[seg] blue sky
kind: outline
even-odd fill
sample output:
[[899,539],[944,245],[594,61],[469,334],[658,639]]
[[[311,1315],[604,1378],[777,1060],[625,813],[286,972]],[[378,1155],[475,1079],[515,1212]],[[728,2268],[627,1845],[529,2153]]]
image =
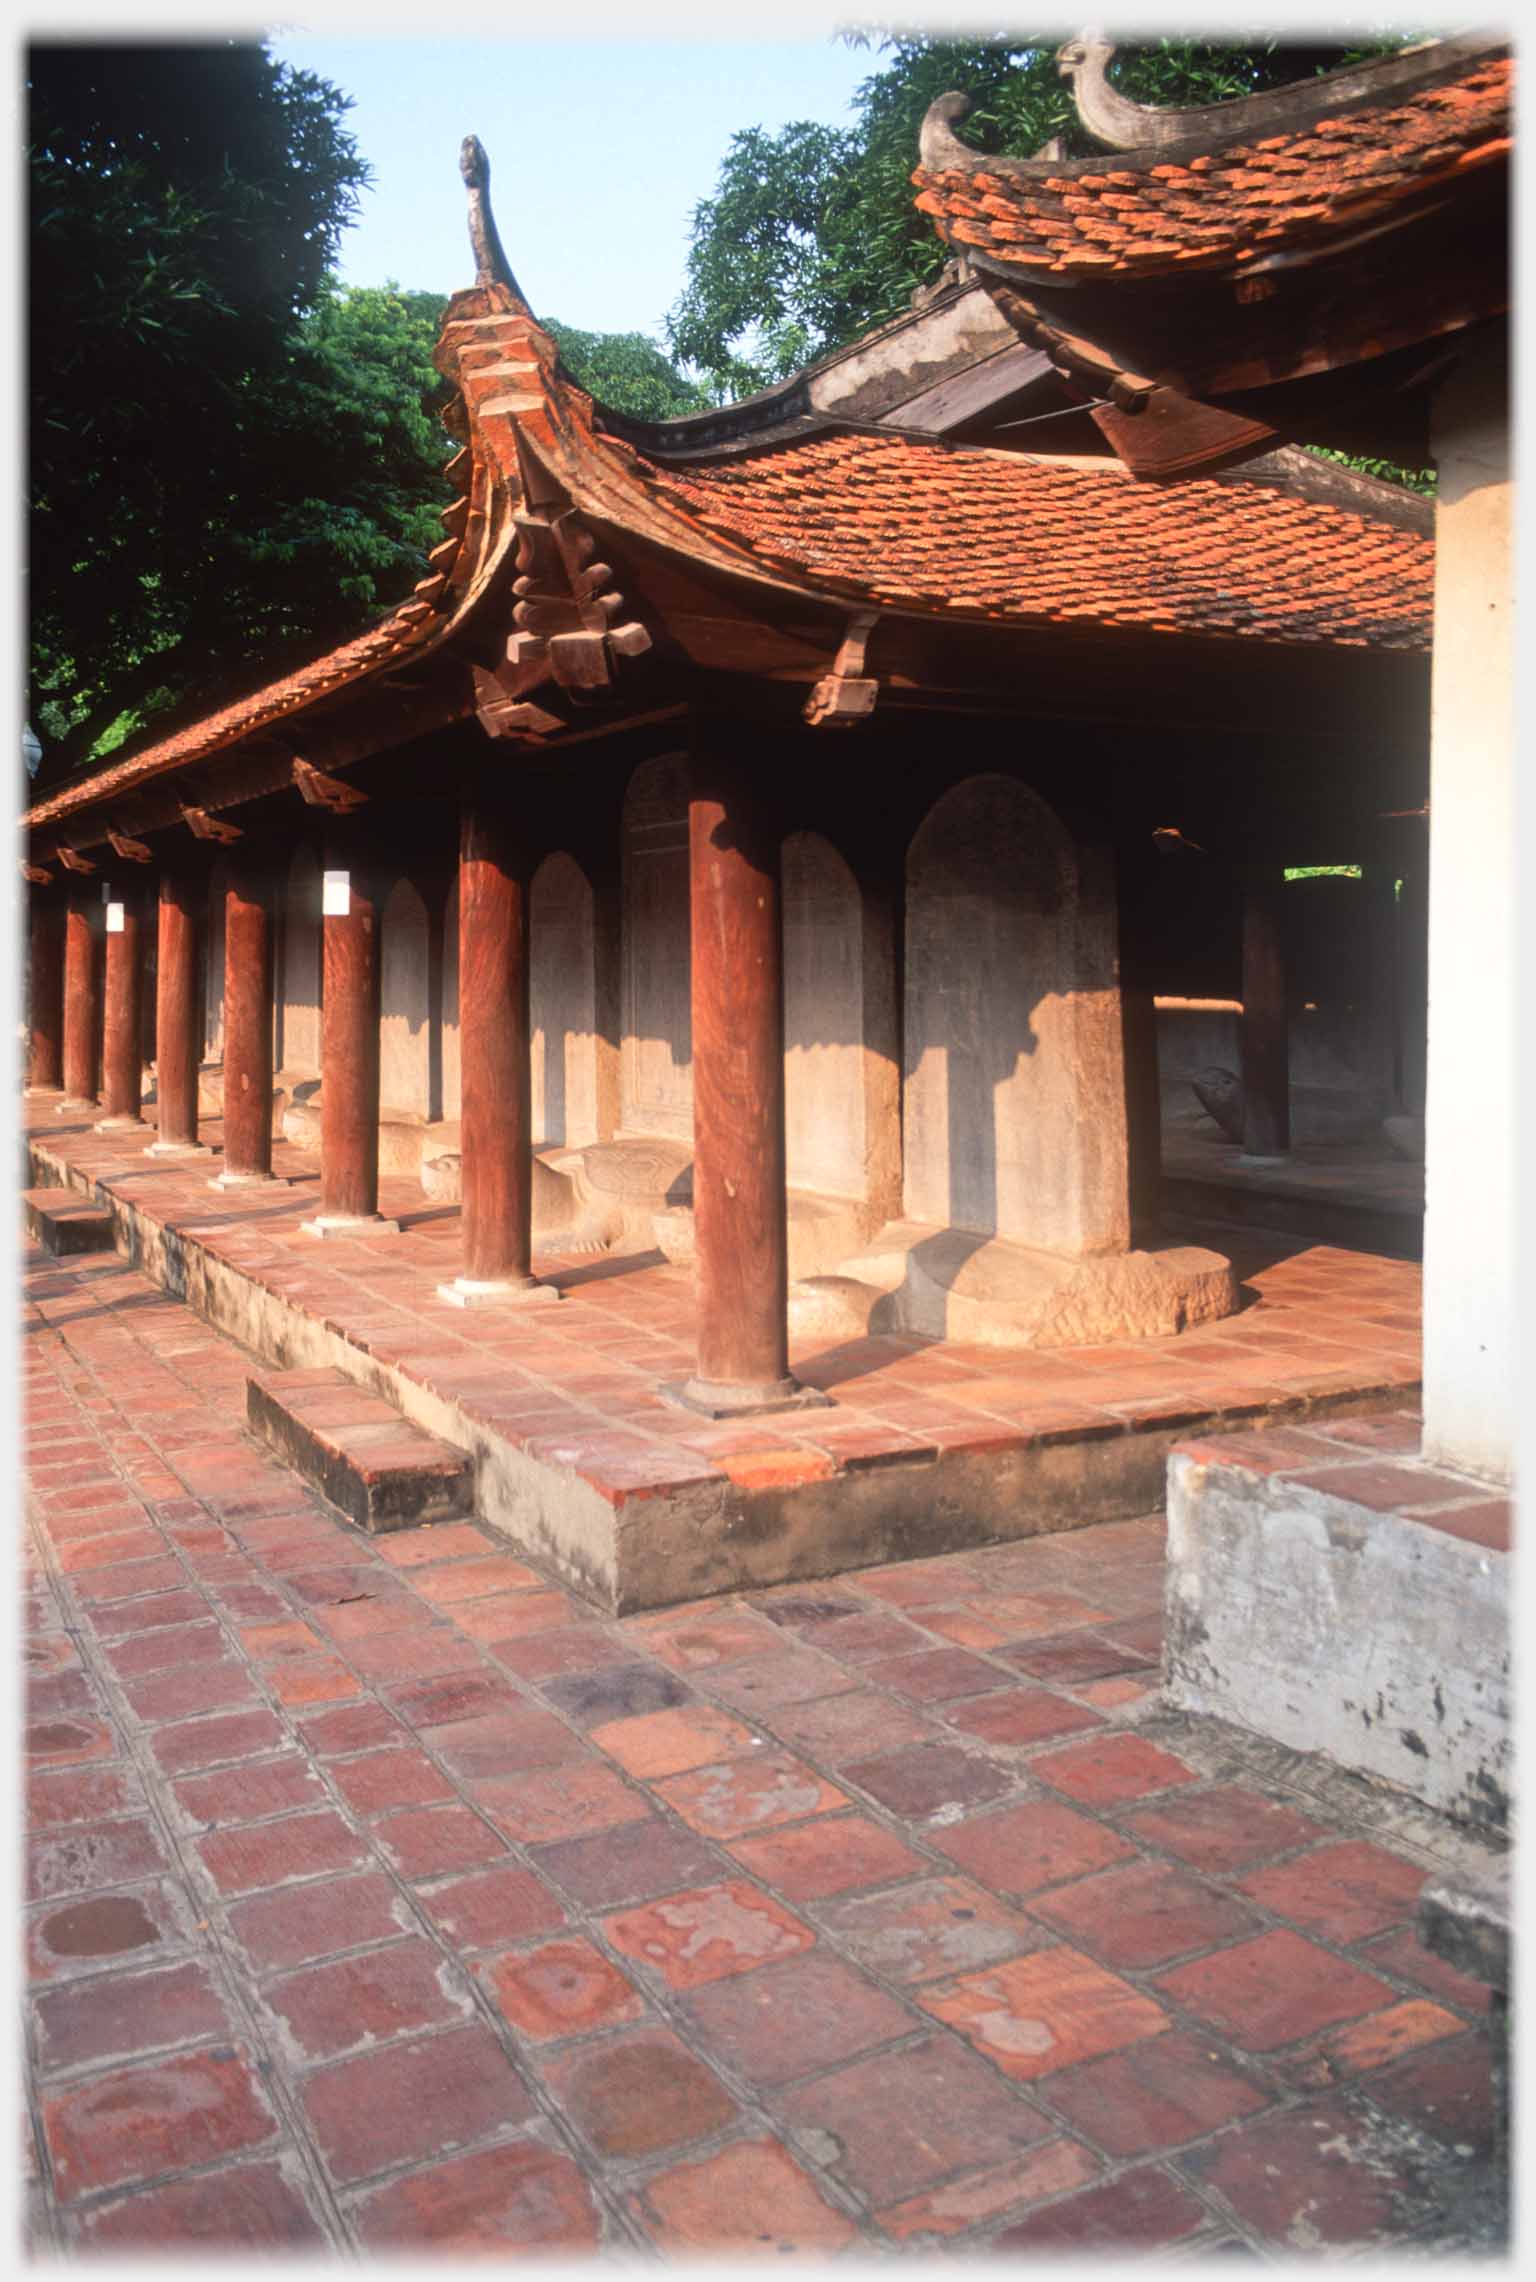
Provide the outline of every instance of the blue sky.
[[591,329],[656,331],[683,284],[690,214],[712,188],[732,131],[755,124],[773,129],[796,117],[844,124],[850,95],[879,59],[824,37],[730,40],[372,39],[278,33],[272,44],[285,61],[318,73],[355,99],[347,122],[375,175],[358,220],[342,243],[343,281],[450,291],[472,281],[457,152],[465,132],[478,134],[491,159],[493,204],[509,260],[537,313]]

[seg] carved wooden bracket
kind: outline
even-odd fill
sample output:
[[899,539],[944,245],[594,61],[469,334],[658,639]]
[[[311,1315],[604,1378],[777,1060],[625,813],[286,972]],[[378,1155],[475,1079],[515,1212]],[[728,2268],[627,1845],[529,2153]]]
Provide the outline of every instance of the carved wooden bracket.
[[82,874],[93,874],[98,868],[96,864],[82,856],[72,847],[61,842],[55,850],[58,859],[68,870]]
[[51,884],[53,875],[48,869],[34,864],[22,857],[20,863],[22,874],[25,880],[32,884],[41,885]]
[[610,686],[618,658],[640,655],[651,647],[651,636],[639,621],[617,622],[624,598],[609,587],[613,574],[608,564],[593,560],[595,543],[572,508],[546,516],[517,514],[514,519],[519,534],[518,575],[514,582],[514,633],[508,641],[507,658],[526,684],[532,670],[543,669],[561,686],[578,692]]
[[871,714],[879,692],[879,679],[863,676],[867,643],[878,621],[878,613],[858,613],[850,619],[830,674],[816,682],[803,708],[803,717],[813,728],[846,726]]
[[486,734],[496,739],[519,739],[541,741],[567,728],[568,724],[560,717],[519,696],[521,682],[509,674],[504,677],[477,666],[472,669],[476,694],[476,713]]
[[232,843],[243,836],[244,829],[212,815],[204,808],[180,800],[179,805],[182,818],[196,837],[226,844]]
[[292,756],[293,782],[307,804],[325,807],[337,814],[345,814],[367,803],[368,795],[356,787],[321,771],[299,756]]
[[141,863],[153,862],[153,853],[148,845],[119,832],[110,825],[106,826],[106,836],[114,851],[124,860]]

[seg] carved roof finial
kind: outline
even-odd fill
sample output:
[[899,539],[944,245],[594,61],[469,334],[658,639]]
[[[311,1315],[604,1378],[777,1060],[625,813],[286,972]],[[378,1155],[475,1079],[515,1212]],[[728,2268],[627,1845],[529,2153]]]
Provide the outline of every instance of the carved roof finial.
[[459,165],[469,196],[469,235],[476,265],[477,286],[502,285],[528,310],[528,305],[502,247],[491,206],[489,193],[490,167],[488,157],[477,136],[468,135],[461,144]]

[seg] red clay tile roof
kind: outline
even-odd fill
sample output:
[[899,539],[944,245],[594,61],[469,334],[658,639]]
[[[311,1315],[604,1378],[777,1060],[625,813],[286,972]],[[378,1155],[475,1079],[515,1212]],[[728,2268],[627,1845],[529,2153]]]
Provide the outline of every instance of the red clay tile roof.
[[1057,165],[976,158],[974,165],[916,169],[917,207],[934,218],[941,238],[961,251],[972,250],[1039,280],[1085,281],[1114,275],[1144,277],[1222,268],[1247,269],[1268,256],[1359,231],[1475,170],[1508,157],[1513,63],[1504,55],[1402,100],[1316,118],[1303,130],[1188,152],[1118,154]]
[[1093,623],[1187,634],[1246,636],[1270,641],[1427,648],[1432,606],[1433,550],[1431,538],[1263,485],[1195,480],[1170,491],[1145,485],[1112,461],[1047,462],[997,450],[950,448],[894,436],[832,436],[695,470],[647,469],[654,491],[712,531],[743,545],[764,567],[802,582],[892,607],[1014,623]]

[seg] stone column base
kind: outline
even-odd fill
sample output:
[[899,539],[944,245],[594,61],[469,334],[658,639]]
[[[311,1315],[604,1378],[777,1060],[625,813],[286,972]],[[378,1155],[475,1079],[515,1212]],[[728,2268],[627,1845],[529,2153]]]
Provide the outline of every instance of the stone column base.
[[521,1281],[503,1280],[478,1280],[460,1277],[452,1282],[438,1287],[436,1297],[448,1304],[463,1308],[497,1305],[521,1306],[536,1303],[558,1302],[563,1296],[556,1287],[532,1277]]
[[100,1104],[98,1099],[87,1097],[77,1097],[66,1094],[59,1099],[55,1106],[57,1114],[91,1113],[99,1109]]
[[743,1416],[832,1406],[832,1398],[818,1389],[804,1387],[791,1376],[775,1382],[739,1384],[708,1382],[695,1377],[681,1384],[661,1384],[657,1390],[664,1400],[710,1419],[725,1419]]
[[164,1158],[198,1156],[210,1156],[214,1153],[209,1145],[193,1142],[158,1140],[146,1147],[143,1153],[150,1158]]
[[96,1120],[94,1130],[104,1133],[127,1133],[153,1129],[142,1116],[129,1113],[116,1113]]
[[210,1179],[207,1185],[215,1190],[230,1190],[273,1185],[284,1186],[290,1185],[286,1180],[269,1172],[228,1170]]
[[23,1090],[23,1098],[32,1100],[49,1098],[61,1094],[61,1088],[56,1085],[41,1085],[28,1083]]
[[300,1223],[301,1232],[322,1239],[371,1237],[399,1233],[400,1222],[378,1214],[364,1215],[322,1214]]

